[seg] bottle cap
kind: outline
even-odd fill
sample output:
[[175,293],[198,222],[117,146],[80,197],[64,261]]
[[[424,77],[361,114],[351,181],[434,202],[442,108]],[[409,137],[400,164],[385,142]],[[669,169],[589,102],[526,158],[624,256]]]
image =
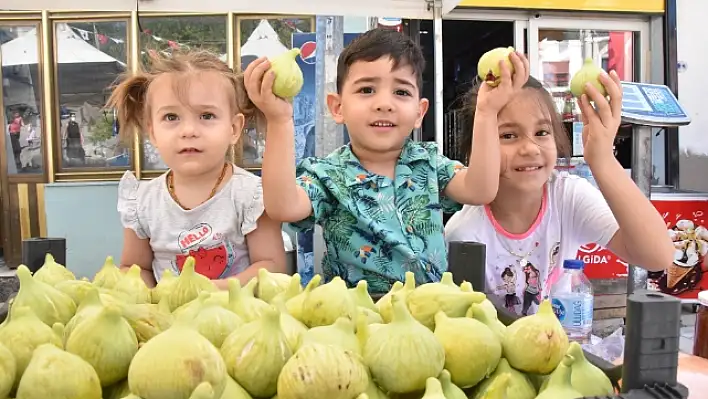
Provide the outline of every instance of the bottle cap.
[[563,268],[565,269],[578,270],[582,270],[584,267],[584,263],[582,260],[576,259],[568,259],[563,261]]

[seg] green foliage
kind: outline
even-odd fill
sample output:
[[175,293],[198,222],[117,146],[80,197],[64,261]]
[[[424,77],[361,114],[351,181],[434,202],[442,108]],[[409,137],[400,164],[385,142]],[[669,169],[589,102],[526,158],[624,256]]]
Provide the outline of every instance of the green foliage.
[[90,126],[90,130],[91,134],[87,136],[89,140],[93,145],[97,145],[106,141],[113,137],[113,128],[114,118],[112,114],[105,112],[100,116],[96,119],[91,122]]

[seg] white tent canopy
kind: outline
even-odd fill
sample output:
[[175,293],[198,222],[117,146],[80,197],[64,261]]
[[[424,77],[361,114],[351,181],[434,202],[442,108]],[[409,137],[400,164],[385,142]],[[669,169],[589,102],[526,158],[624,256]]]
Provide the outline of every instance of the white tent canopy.
[[260,57],[264,56],[270,58],[283,53],[289,49],[280,42],[278,35],[267,20],[262,19],[259,24],[241,48],[240,53],[241,57],[248,56]]
[[[103,63],[120,63],[119,61],[89,44],[80,37],[66,24],[58,24],[56,31],[56,40],[58,44],[56,47],[58,64]],[[37,51],[38,41],[36,29],[32,29],[21,36],[2,45],[0,49],[2,56],[2,67],[21,65],[31,65],[38,64],[39,51]]]
[[[147,12],[208,12],[219,13],[226,12],[260,14],[296,14],[313,15],[384,16],[417,19],[433,19],[433,8],[428,6],[433,1],[421,0],[310,0],[301,2],[290,0],[237,0],[233,1],[215,0],[115,0],[100,2],[93,0],[3,0],[0,9],[24,10],[101,11],[134,11],[139,1],[139,10]],[[460,0],[441,0],[443,15],[456,7]]]

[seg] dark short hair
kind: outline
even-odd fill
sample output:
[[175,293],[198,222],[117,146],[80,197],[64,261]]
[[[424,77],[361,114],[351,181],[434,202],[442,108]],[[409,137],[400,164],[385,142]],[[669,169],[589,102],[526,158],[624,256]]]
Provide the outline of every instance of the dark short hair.
[[337,91],[340,92],[347,78],[349,70],[354,63],[359,61],[372,62],[384,57],[390,57],[393,61],[393,68],[396,69],[402,66],[411,66],[415,75],[419,92],[421,91],[423,80],[422,76],[425,68],[425,60],[419,46],[405,34],[393,30],[377,28],[366,32],[352,41],[342,52],[338,60],[337,71]]
[[[554,100],[541,82],[533,77],[529,77],[523,88],[535,91],[541,104],[547,109],[550,115],[551,127],[559,157],[564,158],[570,157],[571,153],[571,145],[568,133],[563,124],[561,117],[557,111]],[[464,155],[463,163],[469,163],[475,114],[476,110],[478,91],[482,83],[478,78],[476,83],[464,97],[463,106],[463,117],[461,133],[458,150]]]

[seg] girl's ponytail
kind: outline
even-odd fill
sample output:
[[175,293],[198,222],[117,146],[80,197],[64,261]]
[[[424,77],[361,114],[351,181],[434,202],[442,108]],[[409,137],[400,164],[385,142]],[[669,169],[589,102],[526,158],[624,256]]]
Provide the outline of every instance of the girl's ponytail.
[[106,107],[115,109],[118,117],[121,139],[126,139],[128,140],[132,138],[136,128],[141,132],[145,132],[147,128],[145,125],[146,100],[147,92],[150,80],[147,75],[141,73],[137,74],[125,76],[122,81],[115,86],[112,93],[107,102]]
[[232,80],[236,96],[236,104],[237,108],[245,117],[246,126],[255,126],[260,130],[260,128],[264,128],[265,118],[263,114],[255,105],[248,96],[245,88],[244,77],[243,73],[234,73]]

